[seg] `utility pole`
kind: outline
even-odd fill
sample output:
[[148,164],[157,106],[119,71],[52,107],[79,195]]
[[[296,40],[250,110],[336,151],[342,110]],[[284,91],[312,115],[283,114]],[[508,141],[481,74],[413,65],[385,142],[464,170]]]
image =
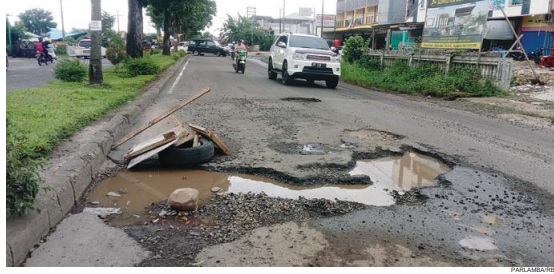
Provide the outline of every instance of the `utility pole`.
[[283,33],[282,32],[282,18],[281,7],[279,10],[279,20],[280,18],[279,23],[279,34]]
[[323,38],[323,29],[324,25],[323,27],[324,17],[324,0],[322,0],[322,5],[321,20],[321,33],[320,37]]
[[120,12],[118,10],[116,11],[117,23],[117,31],[119,36],[120,31],[119,24],[119,17],[122,15],[118,13]]
[[92,7],[90,29],[91,31],[91,50],[89,66],[89,85],[101,85],[103,84],[101,47],[102,36],[101,35],[102,26],[101,21],[101,0],[91,0],[91,5]]
[[283,32],[285,32],[285,24],[286,20],[285,15],[285,0],[283,0],[283,8],[282,13],[283,11],[283,18],[282,16],[283,20]]
[[64,24],[63,9],[62,0],[60,0],[60,7],[61,17],[62,33],[62,41],[66,40],[65,39],[65,31]]

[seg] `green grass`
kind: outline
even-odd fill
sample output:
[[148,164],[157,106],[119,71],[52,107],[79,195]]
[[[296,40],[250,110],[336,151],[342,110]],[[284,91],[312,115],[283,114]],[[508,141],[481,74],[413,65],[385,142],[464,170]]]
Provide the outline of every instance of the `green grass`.
[[390,67],[383,69],[371,67],[365,67],[358,63],[351,63],[343,62],[341,65],[341,79],[346,82],[368,88],[374,88],[391,91],[410,94],[449,98],[472,97],[504,96],[506,93],[502,91],[487,81],[482,81],[472,69],[462,69],[446,74],[432,67],[409,68],[406,64],[396,63]]
[[[70,83],[54,80],[40,87],[14,91],[7,93],[6,112],[13,125],[13,129],[28,132],[28,141],[25,146],[39,155],[44,156],[51,152],[54,147],[76,132],[115,108],[124,104],[140,95],[143,87],[149,82],[155,79],[157,75],[145,75],[130,77],[122,70],[117,73],[111,68],[103,71],[104,87],[89,87],[87,82],[77,83]],[[171,56],[154,55],[150,58],[163,69],[176,62]]]

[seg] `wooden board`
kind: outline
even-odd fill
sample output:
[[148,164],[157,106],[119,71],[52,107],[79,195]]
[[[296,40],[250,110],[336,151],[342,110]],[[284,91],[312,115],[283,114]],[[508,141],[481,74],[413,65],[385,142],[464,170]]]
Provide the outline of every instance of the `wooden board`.
[[176,147],[180,146],[185,143],[189,141],[193,140],[195,133],[188,125],[182,124],[180,128],[180,132],[177,133],[177,142],[174,143],[173,146]]
[[147,159],[164,150],[173,144],[173,143],[177,141],[175,140],[172,141],[162,146],[149,151],[134,158],[129,162],[127,169],[129,169],[143,161]]
[[117,141],[112,145],[112,150],[145,130],[149,128],[163,119],[168,116],[177,111],[186,105],[192,102],[211,90],[207,87],[201,90],[196,94],[192,97],[185,101],[180,103],[169,110],[150,121],[144,126],[134,131],[130,132],[126,135]]
[[124,159],[129,159],[153,149],[160,146],[177,139],[177,134],[174,132],[177,130],[173,130],[155,137],[138,144],[132,148],[124,155]]
[[217,148],[221,151],[226,155],[230,155],[230,150],[219,138],[216,134],[209,130],[200,126],[189,123],[188,125],[195,131],[199,133],[213,141]]
[[196,132],[194,135],[193,142],[193,143],[192,147],[196,147],[200,145],[199,138],[198,134]]

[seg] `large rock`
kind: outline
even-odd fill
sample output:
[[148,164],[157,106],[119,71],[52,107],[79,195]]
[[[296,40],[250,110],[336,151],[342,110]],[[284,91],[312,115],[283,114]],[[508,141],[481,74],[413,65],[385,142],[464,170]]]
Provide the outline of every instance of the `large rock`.
[[192,211],[198,209],[198,203],[199,191],[195,189],[191,188],[180,188],[172,192],[169,197],[167,202],[172,209],[183,211]]

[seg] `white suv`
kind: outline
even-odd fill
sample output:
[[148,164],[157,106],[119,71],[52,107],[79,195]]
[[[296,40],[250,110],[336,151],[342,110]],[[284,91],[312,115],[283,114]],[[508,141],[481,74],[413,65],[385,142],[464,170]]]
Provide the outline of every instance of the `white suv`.
[[309,83],[318,80],[325,80],[328,88],[336,89],[340,76],[340,59],[339,55],[332,51],[325,40],[317,36],[301,34],[284,33],[278,37],[271,47],[271,51],[268,63],[268,78],[274,80],[279,72],[282,77],[282,83],[286,85],[290,84],[294,78],[299,78],[306,79]]

